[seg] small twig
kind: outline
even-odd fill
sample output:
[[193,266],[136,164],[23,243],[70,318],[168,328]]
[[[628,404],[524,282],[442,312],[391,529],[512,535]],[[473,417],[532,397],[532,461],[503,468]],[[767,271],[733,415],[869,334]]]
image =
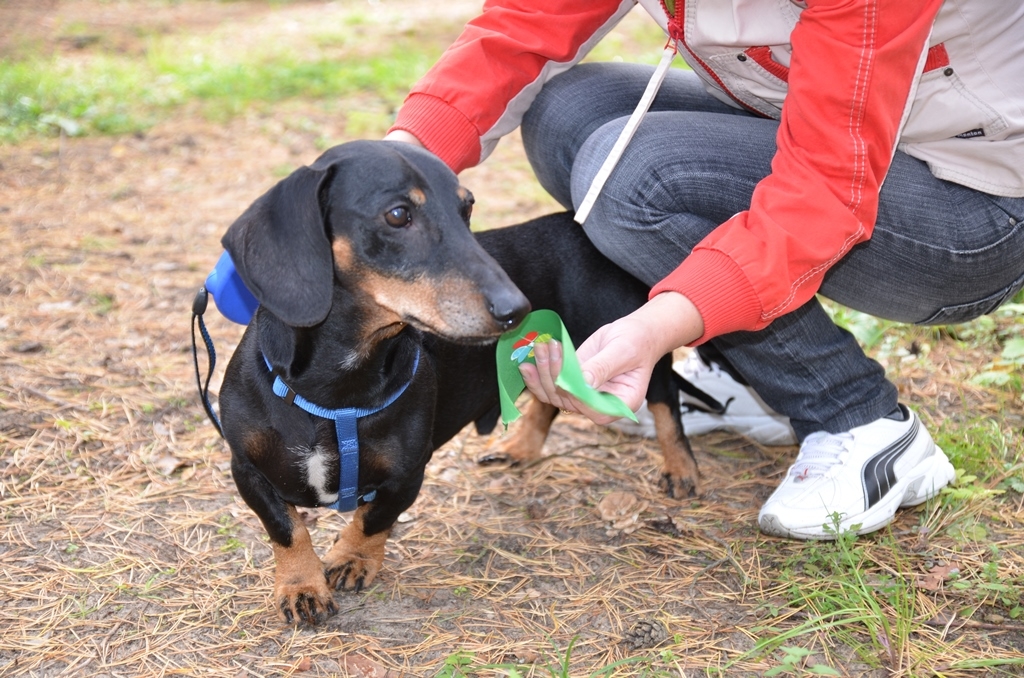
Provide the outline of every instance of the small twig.
[[1024,625],[982,622],[969,619],[962,620],[954,626],[955,616],[953,618],[945,619],[938,617],[923,622],[929,626],[951,630],[959,630],[965,628],[971,628],[987,630],[993,630],[1010,631],[1018,633],[1024,633]]
[[54,397],[46,393],[27,386],[22,386],[19,390],[39,398],[60,406],[60,410],[69,409],[82,412],[87,412],[88,410],[77,405]]

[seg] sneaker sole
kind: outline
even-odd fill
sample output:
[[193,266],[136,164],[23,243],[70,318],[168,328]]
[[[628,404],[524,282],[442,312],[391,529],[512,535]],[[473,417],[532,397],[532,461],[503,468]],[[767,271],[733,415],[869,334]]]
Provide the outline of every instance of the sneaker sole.
[[786,419],[766,416],[748,417],[729,416],[727,423],[722,416],[705,414],[700,412],[682,413],[681,418],[686,435],[700,435],[716,431],[730,431],[746,437],[766,446],[788,446],[797,444],[796,438]]
[[[904,479],[900,480],[880,502],[865,512],[843,518],[839,525],[840,531],[846,530],[859,523],[858,535],[867,534],[878,530],[892,522],[898,508],[916,506],[939,494],[942,488],[955,478],[955,470],[942,449],[933,444],[934,452],[920,461]],[[759,526],[762,532],[776,536],[807,540],[834,540],[836,535],[824,530],[823,526],[790,529],[785,527],[774,514],[759,515]]]

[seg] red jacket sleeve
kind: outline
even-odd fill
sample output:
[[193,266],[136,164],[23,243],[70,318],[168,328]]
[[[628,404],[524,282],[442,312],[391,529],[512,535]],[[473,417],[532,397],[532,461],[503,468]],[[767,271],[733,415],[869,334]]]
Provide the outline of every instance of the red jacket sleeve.
[[655,286],[651,294],[676,290],[689,298],[703,314],[705,332],[696,344],[731,331],[760,329],[810,299],[818,289],[825,272],[855,245],[870,238],[877,213],[879,190],[891,163],[900,127],[933,22],[942,0],[810,0],[791,36],[792,58],[771,174],[756,186],[749,211],[740,213],[711,233],[675,271]]
[[[506,114],[510,102],[517,98],[517,108],[524,112],[538,89],[529,86],[552,75],[551,64],[571,65],[581,59],[592,44],[633,6],[633,0],[488,0],[481,15],[467,24],[462,34],[410,92],[392,128],[408,131],[457,172],[481,162],[481,139]],[[519,124],[517,118],[508,123],[509,131]]]

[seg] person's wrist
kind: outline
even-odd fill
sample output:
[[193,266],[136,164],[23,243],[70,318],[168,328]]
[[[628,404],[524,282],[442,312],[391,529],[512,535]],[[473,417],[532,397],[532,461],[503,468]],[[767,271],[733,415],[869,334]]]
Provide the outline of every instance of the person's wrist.
[[645,328],[655,345],[655,352],[659,357],[680,347],[688,345],[700,338],[704,333],[703,319],[697,307],[685,295],[672,291],[667,291],[656,295],[637,311]]
[[424,146],[420,140],[413,134],[405,130],[397,129],[399,130],[393,130],[387,134],[384,138],[385,141],[398,141],[412,144],[424,148]]

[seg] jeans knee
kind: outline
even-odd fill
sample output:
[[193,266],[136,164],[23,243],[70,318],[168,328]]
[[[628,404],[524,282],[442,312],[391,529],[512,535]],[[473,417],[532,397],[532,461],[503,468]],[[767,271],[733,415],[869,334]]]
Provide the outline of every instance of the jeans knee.
[[526,155],[541,185],[567,209],[572,209],[571,176],[578,151],[592,133],[610,119],[629,114],[636,101],[632,96],[623,96],[618,82],[622,79],[621,64],[587,63],[577,65],[549,80],[540,91],[523,117],[521,131]]

